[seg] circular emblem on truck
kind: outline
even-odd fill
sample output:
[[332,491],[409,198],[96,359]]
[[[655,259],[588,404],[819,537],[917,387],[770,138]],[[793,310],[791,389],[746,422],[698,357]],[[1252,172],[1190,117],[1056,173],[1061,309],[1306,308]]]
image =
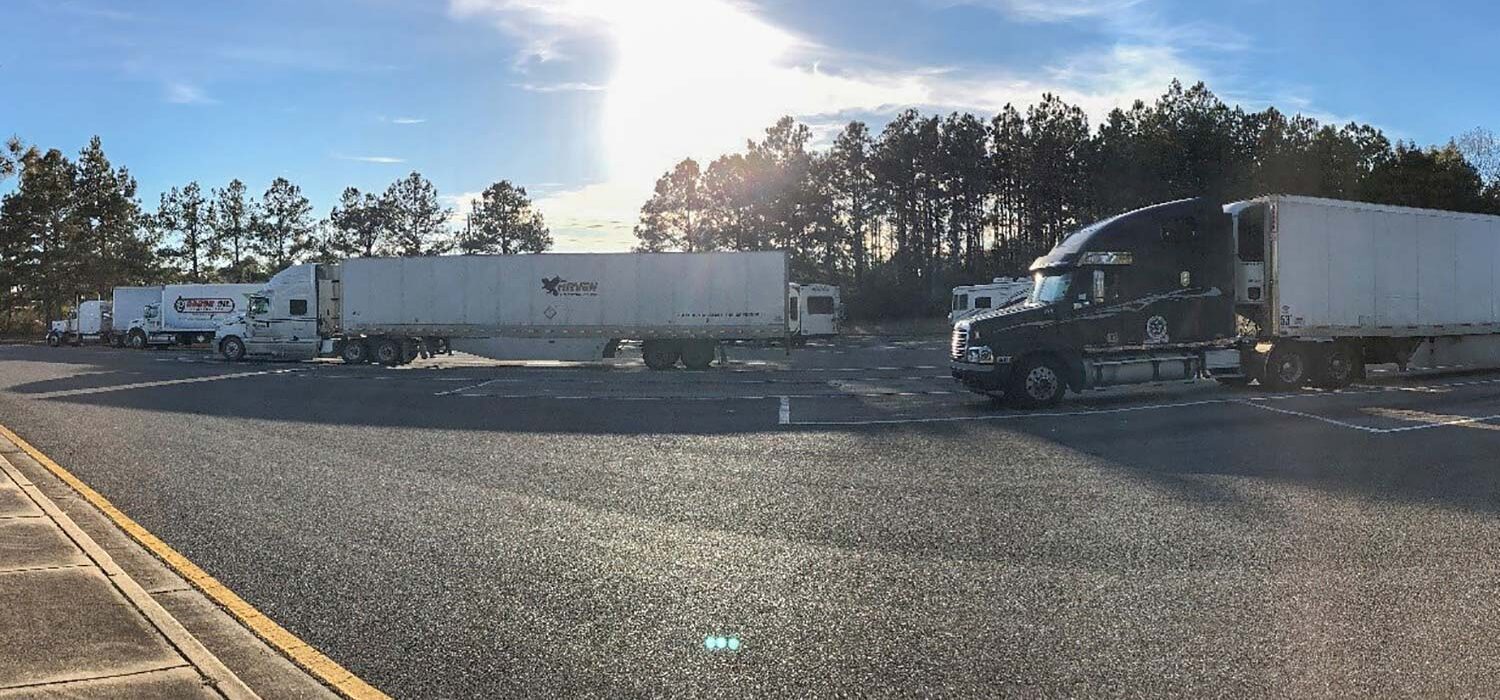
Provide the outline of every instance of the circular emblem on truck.
[[1149,318],[1146,322],[1145,330],[1147,342],[1156,343],[1164,343],[1169,341],[1168,328],[1167,323],[1163,316],[1156,315]]

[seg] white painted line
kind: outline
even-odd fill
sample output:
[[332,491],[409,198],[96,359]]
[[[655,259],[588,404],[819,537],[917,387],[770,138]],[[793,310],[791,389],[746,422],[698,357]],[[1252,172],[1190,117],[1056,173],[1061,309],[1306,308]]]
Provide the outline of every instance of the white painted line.
[[499,379],[494,379],[488,381],[447,391],[434,393],[434,396],[442,396],[463,393],[466,395],[475,395],[466,393],[472,390],[484,387],[499,381]]
[[104,393],[127,390],[217,381],[231,379],[293,373],[301,371],[297,369],[280,369],[261,371],[237,373],[135,383],[120,385],[54,391],[29,395],[30,399],[47,399]]
[[781,396],[779,408],[779,425],[788,425],[791,423],[790,416],[790,396]]
[[1386,433],[1394,433],[1407,432],[1426,429],[1470,424],[1490,421],[1500,419],[1500,414],[1495,415],[1457,419],[1446,421],[1393,428],[1384,429],[1379,432]]
[[1346,422],[1309,413],[1278,408],[1251,401],[1241,401],[1242,404],[1267,411],[1310,419],[1346,428],[1372,433],[1382,433],[1387,431],[1380,429]]

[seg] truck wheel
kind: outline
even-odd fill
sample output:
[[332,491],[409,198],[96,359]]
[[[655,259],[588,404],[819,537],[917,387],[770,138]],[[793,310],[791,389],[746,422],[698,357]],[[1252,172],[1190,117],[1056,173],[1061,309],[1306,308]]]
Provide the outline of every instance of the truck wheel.
[[1357,374],[1355,355],[1348,346],[1340,343],[1335,343],[1317,360],[1317,370],[1315,374],[1315,382],[1320,388],[1337,389],[1348,386]]
[[230,336],[220,343],[220,349],[221,353],[226,360],[232,362],[238,362],[243,360],[246,353],[244,344],[238,337]]
[[362,340],[358,339],[349,339],[344,342],[340,352],[340,356],[344,363],[352,365],[362,364],[369,361],[369,353],[368,348]]
[[147,337],[144,331],[138,328],[131,330],[128,335],[128,345],[133,349],[144,349],[147,345]]
[[1311,364],[1307,348],[1297,343],[1283,343],[1273,347],[1266,363],[1263,384],[1274,390],[1287,390],[1299,388],[1309,380],[1309,368]]
[[48,346],[57,347],[61,345],[61,337],[55,333],[49,333],[46,337],[46,342]]
[[392,338],[381,338],[376,342],[372,352],[373,360],[385,366],[398,366],[403,356],[402,344]]
[[1014,369],[1006,395],[1011,402],[1022,408],[1037,408],[1055,405],[1062,399],[1066,390],[1066,383],[1062,369],[1055,361],[1047,356],[1026,358]]
[[112,333],[109,337],[109,345],[115,348],[122,348],[125,344],[124,336]]
[[676,342],[670,341],[647,340],[642,345],[642,353],[643,359],[648,368],[655,370],[666,370],[674,367],[681,353],[681,348]]
[[689,370],[705,370],[710,369],[717,349],[716,343],[712,341],[697,341],[686,343],[681,349],[681,355],[683,363]]

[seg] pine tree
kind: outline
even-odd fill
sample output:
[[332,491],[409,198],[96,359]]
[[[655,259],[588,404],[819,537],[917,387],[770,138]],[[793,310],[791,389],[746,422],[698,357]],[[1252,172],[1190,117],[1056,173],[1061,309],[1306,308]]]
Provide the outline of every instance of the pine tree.
[[698,163],[691,158],[681,161],[657,180],[653,195],[642,207],[640,220],[633,232],[639,242],[635,249],[646,252],[658,252],[672,250],[691,252],[711,250],[716,247],[713,239],[705,234],[703,215],[704,206],[701,177]]
[[328,236],[326,240],[326,247],[331,255],[337,258],[370,257],[375,255],[386,227],[385,201],[371,194],[362,194],[355,187],[348,187],[343,192],[339,202],[331,211],[328,220]]
[[213,247],[221,252],[220,257],[227,260],[227,266],[220,272],[220,276],[227,281],[246,282],[259,276],[259,264],[251,253],[254,235],[252,221],[255,204],[247,199],[247,188],[240,179],[232,179],[225,188],[213,190],[212,194],[214,202],[212,222]]
[[312,205],[302,194],[299,187],[284,178],[276,178],[264,194],[259,207],[252,213],[253,248],[265,260],[268,274],[273,274],[299,261],[314,245],[312,235],[315,222],[311,219]]
[[542,214],[535,209],[524,188],[503,180],[486,188],[479,199],[472,203],[465,232],[459,238],[458,246],[464,254],[495,253],[506,255],[521,253],[541,253],[551,248],[553,241]]
[[447,223],[452,211],[440,204],[436,188],[418,172],[413,171],[406,177],[395,182],[387,189],[382,198],[385,226],[384,252],[388,255],[409,256],[439,255],[453,248]]
[[210,251],[216,247],[213,243],[212,227],[214,218],[209,211],[209,203],[203,196],[198,183],[191,182],[180,190],[176,186],[161,195],[155,222],[157,230],[175,239],[175,245],[162,249],[162,254],[176,261],[188,282],[207,282],[207,271],[212,269],[213,256]]

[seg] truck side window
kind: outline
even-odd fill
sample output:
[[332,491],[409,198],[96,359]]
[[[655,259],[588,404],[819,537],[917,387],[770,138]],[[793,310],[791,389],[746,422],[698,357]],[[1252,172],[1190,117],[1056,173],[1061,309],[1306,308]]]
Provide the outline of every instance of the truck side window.
[[289,302],[289,313],[293,316],[305,316],[307,312],[308,303],[306,299],[291,299]]
[[975,297],[974,302],[974,308],[992,308],[992,297],[982,297]]

